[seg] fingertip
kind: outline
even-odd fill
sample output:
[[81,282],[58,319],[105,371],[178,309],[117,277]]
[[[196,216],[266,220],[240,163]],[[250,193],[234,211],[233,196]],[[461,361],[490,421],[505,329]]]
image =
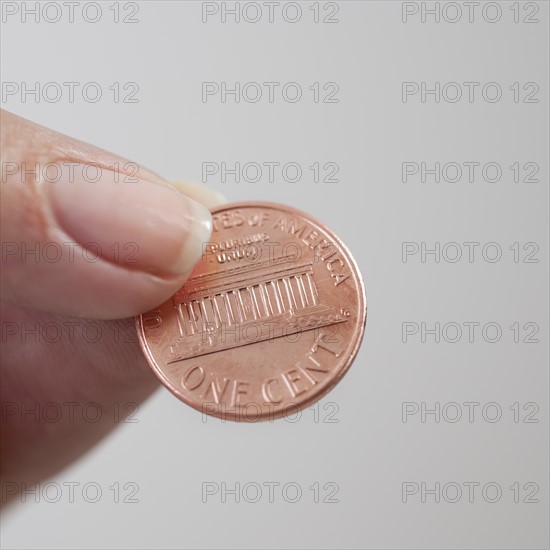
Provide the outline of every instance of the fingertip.
[[228,201],[225,195],[211,187],[197,183],[178,181],[173,181],[169,183],[180,192],[185,195],[204,205],[205,206],[210,209],[228,202]]

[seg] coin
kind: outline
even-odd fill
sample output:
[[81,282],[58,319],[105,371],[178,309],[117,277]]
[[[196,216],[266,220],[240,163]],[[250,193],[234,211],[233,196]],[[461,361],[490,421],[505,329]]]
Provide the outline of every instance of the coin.
[[349,368],[360,346],[366,321],[366,301],[363,283],[356,263],[345,245],[325,226],[310,216],[291,207],[263,202],[242,202],[222,206],[213,210],[213,230],[210,242],[204,243],[202,257],[184,286],[170,299],[158,307],[136,318],[137,331],[142,348],[152,368],[163,384],[183,402],[206,414],[229,420],[254,422],[292,415],[320,399],[338,383]]

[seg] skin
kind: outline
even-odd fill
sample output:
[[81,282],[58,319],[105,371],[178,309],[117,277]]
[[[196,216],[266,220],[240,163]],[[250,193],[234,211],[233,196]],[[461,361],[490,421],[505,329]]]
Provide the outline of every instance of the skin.
[[[13,174],[14,166],[32,167],[66,161],[111,166],[115,162],[124,167],[127,161],[97,148],[42,127],[5,111],[0,111],[2,176],[0,202],[2,248],[0,402],[0,479],[10,487],[2,497],[2,504],[14,498],[23,483],[28,486],[56,473],[80,457],[114,429],[134,407],[123,408],[126,403],[139,404],[158,387],[157,379],[148,366],[137,341],[132,317],[163,302],[179,289],[201,256],[197,236],[208,237],[209,213],[194,201],[199,201],[209,208],[223,201],[220,195],[199,186],[167,182],[149,170],[139,166],[139,182],[132,187],[119,187],[116,192],[131,194],[131,200],[124,198],[124,213],[116,200],[106,200],[110,218],[98,225],[89,222],[98,193],[111,193],[112,174],[92,190],[83,188],[82,202],[75,186],[58,191],[59,201],[69,202],[68,215],[75,215],[64,225],[63,213],[55,214],[49,182],[40,177],[40,171],[23,181],[20,172]],[[114,243],[120,235],[130,235],[139,247],[138,260],[133,263],[116,262],[105,253],[94,262],[83,261],[78,236],[99,229],[104,240],[112,230]],[[21,256],[18,252],[24,244],[29,248],[74,240],[75,261],[66,255],[54,262]],[[132,207],[141,217],[174,211],[174,231],[162,239],[155,224],[147,224],[148,230],[132,229]],[[113,405],[119,404],[120,416],[115,423]],[[98,421],[91,421],[99,408],[102,413]],[[83,414],[86,402],[95,404]],[[176,265],[173,260],[176,251],[181,256]],[[159,216],[159,225],[170,215]],[[180,210],[189,214],[179,219]],[[157,200],[152,208],[151,195]],[[46,421],[47,414],[56,421]]]

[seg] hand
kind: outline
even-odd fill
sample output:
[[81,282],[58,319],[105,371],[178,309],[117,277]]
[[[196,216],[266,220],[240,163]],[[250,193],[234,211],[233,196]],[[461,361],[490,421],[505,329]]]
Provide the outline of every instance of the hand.
[[[119,406],[121,415],[134,409],[122,407],[126,403],[141,403],[158,385],[140,350],[131,317],[162,303],[180,288],[200,258],[203,243],[209,241],[212,219],[207,207],[222,201],[218,193],[187,184],[171,184],[144,168],[102,150],[37,125],[5,111],[0,111],[2,176],[1,191],[2,282],[1,287],[2,347],[0,399],[2,403],[0,453],[2,481],[31,484],[58,471],[94,445],[116,425],[112,407]],[[102,413],[96,422],[90,417]]]

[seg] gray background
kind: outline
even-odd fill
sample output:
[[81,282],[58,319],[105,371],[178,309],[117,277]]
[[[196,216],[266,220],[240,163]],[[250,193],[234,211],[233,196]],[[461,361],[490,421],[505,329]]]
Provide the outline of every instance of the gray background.
[[[303,16],[295,25],[284,21],[277,10],[275,22],[246,23],[220,22],[219,15],[202,23],[200,2],[139,2],[138,24],[113,24],[112,2],[103,2],[103,18],[94,24],[84,22],[77,9],[75,23],[22,23],[17,15],[2,24],[2,78],[4,82],[99,82],[107,95],[113,82],[137,82],[139,103],[40,101],[5,98],[3,108],[145,164],[167,177],[200,181],[202,162],[300,162],[305,174],[300,182],[224,183],[212,176],[207,182],[233,200],[267,200],[294,205],[323,221],[343,239],[355,255],[365,280],[369,307],[365,341],[347,377],[320,403],[319,414],[306,409],[298,421],[243,425],[207,420],[161,388],[138,412],[135,423],[124,424],[88,456],[50,481],[100,484],[104,495],[95,505],[82,499],[30,502],[14,507],[3,516],[1,541],[4,548],[548,548],[548,39],[548,3],[536,2],[538,23],[514,23],[510,2],[500,2],[502,18],[491,25],[477,10],[474,22],[421,21],[418,14],[403,24],[401,2],[339,2],[338,24],[313,24],[312,2],[302,2]],[[300,82],[305,94],[300,102],[221,103],[219,97],[201,102],[201,81]],[[504,171],[500,182],[420,182],[418,177],[401,182],[402,162],[498,162]],[[482,101],[479,87],[474,102],[421,102],[417,95],[403,104],[400,90],[403,82],[499,82],[504,93],[497,103]],[[421,261],[418,255],[403,263],[400,250],[403,242],[499,242],[504,252],[499,263],[484,262],[478,247],[474,262]],[[503,339],[491,345],[477,333],[474,342],[421,342],[418,335],[402,343],[402,322],[499,323]],[[478,407],[474,422],[421,422],[418,415],[402,422],[402,402],[467,402],[498,403],[504,414],[499,422],[485,422]],[[472,503],[465,493],[457,504],[417,495],[402,503],[402,483],[480,483]],[[202,502],[202,482],[223,484],[279,482],[272,504],[265,488],[259,503],[216,495]],[[313,103],[308,85],[331,81],[339,83],[338,104]],[[314,161],[339,163],[338,183],[314,183],[308,168]],[[115,482],[139,484],[138,503],[114,503],[109,486]],[[539,183],[513,183],[508,165],[537,162]],[[508,85],[538,82],[538,103],[515,103]],[[510,325],[537,322],[539,343],[514,343]],[[536,402],[538,423],[513,422],[510,404]],[[514,262],[508,245],[536,242],[538,263]],[[338,484],[337,503],[315,503],[310,485],[331,482]],[[510,485],[538,483],[537,503],[514,503]],[[503,492],[499,503],[486,502],[479,488],[489,481],[499,483]],[[292,481],[304,490],[299,502],[289,503],[279,489]],[[337,404],[336,422],[325,421],[334,408]],[[520,19],[529,12],[520,4]]]

